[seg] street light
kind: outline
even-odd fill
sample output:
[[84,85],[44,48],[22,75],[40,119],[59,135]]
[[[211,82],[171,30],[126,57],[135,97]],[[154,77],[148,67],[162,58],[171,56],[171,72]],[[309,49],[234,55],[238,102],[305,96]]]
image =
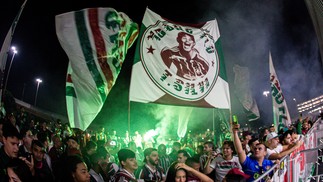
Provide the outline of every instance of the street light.
[[15,56],[18,52],[15,47],[11,47],[12,52],[13,50],[13,55],[11,59],[7,74],[6,80],[4,88],[4,92],[6,92],[7,84],[11,68],[13,61],[13,60]]
[[267,95],[271,92],[267,91],[263,91],[263,95],[267,97],[269,96]]
[[35,97],[34,106],[36,106],[36,104],[38,93],[39,85],[42,81],[42,80],[38,78],[36,79],[37,85],[36,93]]

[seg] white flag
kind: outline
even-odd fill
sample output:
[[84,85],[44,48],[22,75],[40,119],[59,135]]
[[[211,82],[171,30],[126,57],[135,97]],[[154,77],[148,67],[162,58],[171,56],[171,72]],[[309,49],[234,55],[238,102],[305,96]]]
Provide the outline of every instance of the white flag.
[[273,116],[274,122],[276,129],[277,132],[282,128],[291,124],[291,120],[286,102],[284,96],[282,92],[281,86],[275,71],[272,61],[271,53],[269,53],[270,81],[273,106]]
[[227,81],[220,39],[220,35],[217,22],[216,20],[205,22],[195,26],[184,25],[167,20],[147,8],[143,19],[137,46],[132,72],[130,88],[130,101],[149,103],[157,103],[161,104],[215,108],[230,109],[230,102],[229,85]]
[[66,86],[66,96],[68,117],[71,127],[75,127],[84,130],[90,125],[100,111],[119,74],[128,49],[134,42],[138,35],[138,25],[131,20],[126,14],[117,11],[112,8],[89,8],[84,10],[70,12],[62,14],[56,16],[56,30],[57,36],[61,45],[65,51],[70,61],[67,75]]

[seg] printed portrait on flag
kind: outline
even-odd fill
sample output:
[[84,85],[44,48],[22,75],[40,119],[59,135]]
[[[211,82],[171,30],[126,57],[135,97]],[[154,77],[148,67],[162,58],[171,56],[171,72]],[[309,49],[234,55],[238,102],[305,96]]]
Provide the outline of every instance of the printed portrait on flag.
[[172,105],[192,106],[203,107],[215,107],[228,109],[230,105],[229,92],[228,84],[226,78],[223,56],[221,51],[220,36],[216,20],[206,22],[196,25],[185,25],[164,19],[147,8],[145,14],[140,32],[140,41],[137,46],[133,68],[130,89],[130,101],[142,102],[146,103],[148,102]]
[[174,71],[176,75],[182,78],[189,80],[195,80],[199,77],[205,76],[208,71],[209,67],[208,62],[201,56],[196,48],[193,47],[196,45],[194,36],[188,33],[184,32],[179,32],[176,40],[179,45],[171,48],[166,47],[161,51],[161,55],[162,59],[167,67],[170,68],[175,66]]

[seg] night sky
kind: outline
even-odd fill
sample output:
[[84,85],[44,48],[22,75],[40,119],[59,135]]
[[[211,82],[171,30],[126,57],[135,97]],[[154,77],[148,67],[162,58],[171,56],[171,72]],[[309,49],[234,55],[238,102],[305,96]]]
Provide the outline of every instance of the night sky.
[[[198,0],[188,1],[178,0],[154,1],[106,0],[59,0],[51,1],[29,0],[22,14],[17,26],[12,43],[18,50],[11,69],[7,88],[15,97],[33,105],[37,84],[35,80],[39,76],[43,81],[39,88],[37,103],[37,107],[66,116],[65,91],[65,79],[67,68],[68,58],[58,42],[55,31],[55,15],[71,11],[92,7],[111,7],[128,15],[132,20],[140,25],[147,5],[153,11],[170,20],[186,23],[201,23],[215,18],[218,20],[229,83],[233,83],[234,77],[232,68],[234,64],[248,67],[250,71],[250,79],[251,89],[259,108],[261,116],[260,123],[271,124],[272,118],[272,105],[270,97],[266,98],[261,94],[266,90],[270,90],[268,56],[269,51],[271,51],[275,68],[292,118],[297,118],[296,104],[318,96],[322,95],[322,67],[315,32],[304,1],[300,0],[209,0]],[[146,129],[152,129],[161,125],[160,122],[177,122],[178,115],[174,106],[134,103],[128,104],[128,95],[131,69],[136,42],[129,50],[120,74],[102,110],[92,125],[104,125],[111,129],[122,131],[127,130],[129,106],[133,130]],[[2,43],[13,20],[24,0],[2,0],[0,8],[0,42]],[[189,121],[189,129],[197,129],[196,124],[207,123],[202,125],[206,128],[212,128],[213,109],[194,108]],[[233,86],[230,86],[232,111],[240,116],[241,120],[245,119],[241,106],[237,101]],[[8,66],[12,54],[8,58]]]

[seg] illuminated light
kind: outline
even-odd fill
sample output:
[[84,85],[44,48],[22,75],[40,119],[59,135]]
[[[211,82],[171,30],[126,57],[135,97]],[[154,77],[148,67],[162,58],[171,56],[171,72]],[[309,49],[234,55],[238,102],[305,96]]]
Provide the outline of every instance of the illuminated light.
[[323,95],[320,96],[315,98],[314,98],[304,102],[297,105],[297,110],[302,112],[304,111],[308,111],[310,113],[320,110],[320,109],[317,108],[321,108],[323,104]]
[[39,78],[36,79],[37,85],[37,87],[35,97],[34,106],[36,106],[38,93],[39,85],[41,82],[42,84],[42,80]]
[[267,97],[269,96],[267,95],[271,92],[267,91],[263,91],[263,95]]
[[153,130],[150,130],[145,133],[143,138],[145,139],[143,140],[147,142],[152,140],[154,136],[158,135],[158,132],[152,129]]

